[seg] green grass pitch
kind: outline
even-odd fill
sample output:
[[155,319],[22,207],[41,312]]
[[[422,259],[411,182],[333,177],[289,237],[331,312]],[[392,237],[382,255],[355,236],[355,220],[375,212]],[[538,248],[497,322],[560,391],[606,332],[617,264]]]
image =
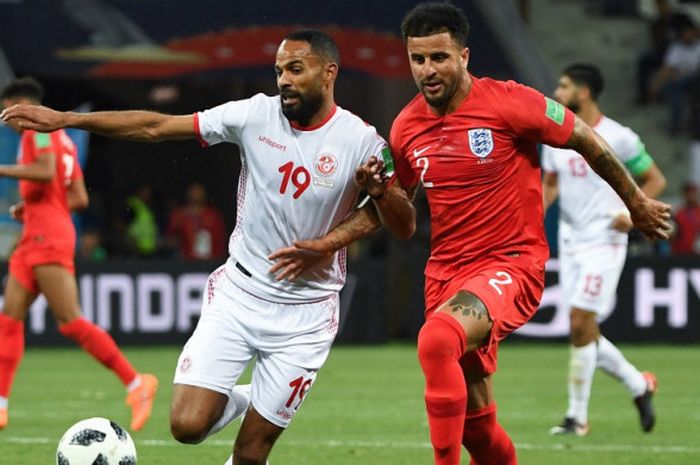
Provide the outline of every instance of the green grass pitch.
[[[506,341],[501,348],[499,372],[494,376],[500,419],[516,443],[520,465],[692,465],[700,463],[700,346],[622,346],[625,355],[641,368],[656,371],[661,386],[656,401],[658,420],[655,432],[642,434],[632,402],[623,387],[600,372],[596,373],[590,411],[591,432],[585,438],[551,437],[547,433],[548,428],[561,420],[565,407],[565,380],[568,351],[566,344],[526,344]],[[366,347],[336,346],[291,428],[282,435],[270,458],[271,465],[432,465],[422,394],[422,378],[412,345],[393,345]],[[18,373],[10,406],[10,426],[0,433],[0,465],[53,465],[56,444],[65,429],[76,421],[91,416],[106,416],[128,427],[129,415],[124,403],[124,393],[116,378],[77,349],[28,349]],[[138,449],[140,465],[222,465],[227,457],[238,426],[237,422],[198,446],[179,445],[169,436],[168,413],[172,374],[179,347],[156,347],[152,348],[126,348],[126,353],[140,369],[158,374],[162,385],[150,423],[139,433],[132,434]],[[469,463],[465,453],[462,464]]]

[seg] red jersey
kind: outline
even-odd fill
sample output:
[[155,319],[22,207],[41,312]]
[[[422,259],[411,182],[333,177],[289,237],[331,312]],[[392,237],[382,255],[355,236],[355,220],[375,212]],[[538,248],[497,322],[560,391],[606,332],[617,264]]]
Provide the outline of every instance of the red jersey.
[[533,264],[543,267],[548,255],[543,223],[543,204],[537,142],[561,147],[573,132],[574,115],[560,104],[530,88],[511,81],[505,82],[486,78],[478,79],[472,76],[473,84],[469,94],[455,112],[441,116],[435,115],[420,93],[401,112],[393,123],[390,140],[396,164],[396,173],[404,187],[412,187],[421,182],[426,193],[431,213],[431,255],[426,268],[426,275],[438,279],[447,279],[463,266],[492,253],[518,253],[532,255]]
[[176,237],[179,243],[181,252],[186,259],[212,259],[226,257],[226,234],[224,221],[222,215],[214,208],[206,206],[198,213],[192,211],[186,207],[177,208],[171,213],[167,229],[168,235]]
[[677,225],[677,231],[675,236],[671,242],[671,249],[674,254],[696,254],[700,252],[700,207],[686,205],[681,208],[674,214],[674,218]]
[[19,191],[24,203],[24,223],[21,241],[30,241],[34,243],[49,243],[74,248],[76,235],[67,202],[67,189],[71,182],[82,177],[82,172],[77,157],[77,151],[74,143],[62,129],[48,134],[25,130],[22,134],[18,159],[19,164],[28,165],[34,162],[40,154],[51,153],[55,156],[56,174],[50,182],[37,182],[26,180],[19,180]]

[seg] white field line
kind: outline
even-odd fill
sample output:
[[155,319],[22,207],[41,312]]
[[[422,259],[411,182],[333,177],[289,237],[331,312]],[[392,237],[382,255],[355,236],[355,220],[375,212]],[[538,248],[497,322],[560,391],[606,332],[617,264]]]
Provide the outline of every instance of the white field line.
[[[700,453],[700,446],[672,445],[592,444],[552,444],[516,443],[516,449],[525,450],[539,450],[593,452],[618,452],[646,454],[651,453],[683,454]],[[357,448],[414,449],[428,449],[432,446],[427,442],[370,441],[335,440],[319,441],[308,441],[286,440],[282,437],[281,442],[284,446],[301,447],[316,447],[339,448],[350,447]],[[58,439],[42,437],[0,437],[0,443],[25,444],[57,444]],[[178,447],[183,446],[173,440],[147,439],[137,440],[138,447]],[[232,441],[226,440],[208,440],[198,446],[221,447],[232,447]]]

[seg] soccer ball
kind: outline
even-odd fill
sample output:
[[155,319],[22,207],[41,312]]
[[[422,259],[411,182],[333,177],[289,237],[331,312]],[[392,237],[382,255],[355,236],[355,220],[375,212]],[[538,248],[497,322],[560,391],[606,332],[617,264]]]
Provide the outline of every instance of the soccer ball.
[[95,417],[80,421],[72,426],[65,432],[58,445],[56,455],[56,465],[136,465],[137,456],[134,443],[127,431],[114,422],[105,418]]

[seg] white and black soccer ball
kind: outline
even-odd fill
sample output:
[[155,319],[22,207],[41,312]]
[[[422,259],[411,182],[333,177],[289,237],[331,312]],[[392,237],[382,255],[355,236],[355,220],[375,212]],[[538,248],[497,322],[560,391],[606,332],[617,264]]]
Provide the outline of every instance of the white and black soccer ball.
[[80,421],[72,426],[65,432],[58,445],[56,455],[56,465],[137,465],[137,456],[134,443],[127,431],[114,422],[105,418],[95,417]]

